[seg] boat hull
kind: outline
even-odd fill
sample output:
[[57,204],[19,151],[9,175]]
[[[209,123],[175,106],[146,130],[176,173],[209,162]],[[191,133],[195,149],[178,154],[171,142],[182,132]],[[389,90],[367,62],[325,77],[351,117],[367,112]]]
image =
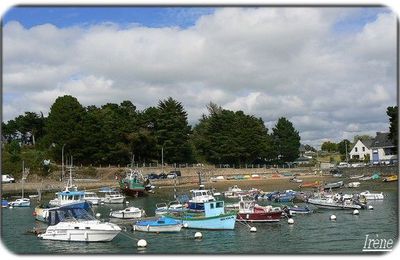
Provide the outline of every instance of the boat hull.
[[142,213],[141,211],[139,212],[112,212],[110,213],[110,217],[118,218],[123,219],[131,219],[138,218],[142,217]]
[[128,196],[133,197],[143,196],[145,194],[144,190],[145,192],[144,188],[142,189],[143,188],[137,189],[123,188],[121,189],[124,194]]
[[133,225],[134,232],[135,231],[147,232],[160,233],[165,233],[180,232],[181,228],[182,228],[182,224],[176,224],[174,225],[155,226],[149,225]]
[[123,197],[119,198],[105,198],[101,201],[108,204],[120,204],[124,203],[125,198]]
[[115,236],[119,234],[121,230],[118,226],[110,223],[101,223],[98,227],[94,227],[90,225],[85,225],[85,222],[73,223],[68,223],[66,224],[61,222],[54,226],[49,226],[45,233],[39,235],[38,237],[45,240],[71,241],[82,242],[105,242],[113,240]]
[[166,218],[171,218],[177,220],[181,220],[184,226],[188,228],[198,229],[217,230],[232,230],[235,228],[236,214],[237,213],[230,213],[212,217],[187,217],[189,216],[179,218],[179,217],[170,216],[166,216]]
[[307,202],[319,208],[326,209],[360,209],[363,208],[359,205],[353,204],[349,204],[331,203],[327,203],[318,201],[314,201],[311,199]]
[[256,213],[238,213],[237,216],[236,221],[243,222],[279,222],[282,214],[282,212],[278,211],[280,212],[276,212]]

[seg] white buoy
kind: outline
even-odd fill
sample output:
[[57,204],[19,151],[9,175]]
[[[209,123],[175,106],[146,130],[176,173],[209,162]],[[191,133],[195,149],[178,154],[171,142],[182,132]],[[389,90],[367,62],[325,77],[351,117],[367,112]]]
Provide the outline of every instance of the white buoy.
[[336,221],[336,216],[335,215],[331,215],[330,218],[331,221]]
[[143,239],[140,239],[137,243],[137,247],[138,247],[142,248],[147,246],[147,241]]
[[10,209],[14,208],[12,207],[14,206],[9,206]]
[[359,215],[359,212],[356,208],[353,212],[353,215]]
[[194,236],[195,239],[201,239],[202,237],[202,233],[200,232],[196,232]]
[[251,227],[250,230],[250,232],[256,232],[257,231],[256,227]]
[[100,219],[101,215],[100,213],[96,213],[95,217],[96,216],[98,219],[99,217]]
[[369,210],[373,210],[374,209],[372,205],[369,205],[368,208]]
[[188,226],[187,222],[186,224],[185,222],[183,225],[184,228],[187,228]]
[[288,219],[288,224],[294,224],[294,220],[291,218]]

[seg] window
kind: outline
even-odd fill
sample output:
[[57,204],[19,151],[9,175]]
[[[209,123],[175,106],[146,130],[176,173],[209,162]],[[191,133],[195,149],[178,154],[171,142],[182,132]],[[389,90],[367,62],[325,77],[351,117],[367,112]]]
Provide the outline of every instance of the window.
[[222,208],[223,206],[223,202],[217,202],[216,205],[217,208]]
[[362,147],[362,151],[365,152],[365,147]]
[[355,148],[355,152],[358,152],[358,148],[356,146]]
[[214,203],[211,203],[210,205],[210,209],[214,209]]

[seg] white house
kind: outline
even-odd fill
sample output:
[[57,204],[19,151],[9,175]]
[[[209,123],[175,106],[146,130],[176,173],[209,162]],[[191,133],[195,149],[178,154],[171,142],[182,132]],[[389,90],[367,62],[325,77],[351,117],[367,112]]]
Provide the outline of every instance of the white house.
[[358,140],[354,145],[351,150],[349,154],[351,159],[354,159],[363,160],[367,157],[372,158],[371,154],[371,150],[370,148],[373,140],[363,140],[365,141]]
[[388,136],[390,134],[386,133],[377,132],[375,137],[372,141],[370,149],[371,149],[371,156],[370,156],[372,164],[387,164],[392,163],[397,160],[396,148]]

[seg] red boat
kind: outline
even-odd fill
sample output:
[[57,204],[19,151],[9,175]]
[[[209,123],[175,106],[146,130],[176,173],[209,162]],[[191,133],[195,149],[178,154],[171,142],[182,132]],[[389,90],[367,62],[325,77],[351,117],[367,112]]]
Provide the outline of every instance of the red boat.
[[317,188],[322,184],[318,181],[314,181],[316,182],[309,182],[303,183],[299,185],[299,188]]
[[283,211],[279,207],[265,206],[261,206],[255,203],[255,201],[247,201],[243,200],[239,202],[239,211],[237,215],[237,221],[250,222],[277,222],[280,220]]

